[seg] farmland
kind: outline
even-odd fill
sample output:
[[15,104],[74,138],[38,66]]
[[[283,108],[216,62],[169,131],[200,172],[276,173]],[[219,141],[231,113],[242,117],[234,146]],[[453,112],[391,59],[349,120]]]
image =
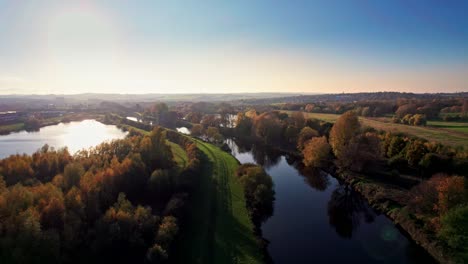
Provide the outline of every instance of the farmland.
[[[468,149],[468,124],[466,123],[447,122],[437,121],[429,121],[428,126],[424,127],[413,126],[391,123],[389,118],[370,118],[360,117],[359,119],[362,125],[374,128],[375,129],[395,133],[402,133],[423,138],[427,140],[439,142],[450,146],[457,147],[461,146]],[[336,114],[310,113],[304,113],[307,118],[313,118],[333,123],[340,115]],[[283,111],[289,114],[293,111]]]

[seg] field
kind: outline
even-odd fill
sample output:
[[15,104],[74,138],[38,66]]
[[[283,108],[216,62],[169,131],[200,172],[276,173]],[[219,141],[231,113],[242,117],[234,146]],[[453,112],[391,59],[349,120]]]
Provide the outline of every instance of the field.
[[203,172],[198,181],[199,185],[192,198],[192,207],[191,218],[182,232],[180,248],[182,253],[175,257],[177,263],[262,263],[262,254],[255,240],[253,233],[253,225],[250,220],[245,204],[243,189],[236,180],[234,173],[239,164],[235,158],[212,145],[199,140],[195,140],[200,150],[205,154],[205,158],[202,162]]
[[457,132],[468,133],[468,123],[459,122],[455,122],[435,121],[428,121],[428,126],[444,129],[456,131]]
[[16,124],[5,125],[1,125],[0,128],[0,135],[3,134],[7,134],[13,132],[24,130],[24,123],[14,123]]
[[[461,146],[468,150],[468,123],[445,122],[439,121],[429,121],[427,127],[421,127],[413,126],[391,123],[389,118],[368,118],[360,117],[359,119],[362,125],[385,131],[397,133],[402,133],[423,138],[430,141],[435,141],[447,145],[455,147]],[[313,118],[330,122],[335,122],[340,115],[336,114],[308,113],[304,113],[307,118]],[[289,114],[293,111],[283,111]]]

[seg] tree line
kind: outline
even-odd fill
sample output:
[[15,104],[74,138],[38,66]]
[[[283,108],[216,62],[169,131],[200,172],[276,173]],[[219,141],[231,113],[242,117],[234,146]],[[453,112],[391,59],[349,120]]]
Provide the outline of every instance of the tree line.
[[125,139],[104,143],[88,150],[83,150],[71,156],[66,148],[56,150],[46,145],[32,155],[13,155],[0,161],[0,258],[3,263],[80,263],[84,262],[95,263],[105,261],[121,263],[135,262],[150,263],[160,263],[168,260],[187,206],[187,200],[200,169],[200,154],[194,143],[181,140],[177,142],[188,152],[189,164],[184,168],[177,167],[170,148],[166,143],[167,133],[164,129],[157,127],[147,136],[134,133]]

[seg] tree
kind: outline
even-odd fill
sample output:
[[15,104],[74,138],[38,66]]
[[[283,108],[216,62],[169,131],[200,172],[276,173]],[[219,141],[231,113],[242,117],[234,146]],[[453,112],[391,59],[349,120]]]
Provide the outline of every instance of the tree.
[[322,136],[324,137],[319,137],[313,138],[305,143],[305,147],[304,147],[302,152],[303,156],[303,161],[306,166],[314,167],[318,167],[323,166],[328,159],[330,154],[331,148],[327,141],[326,137]]
[[427,152],[427,150],[425,146],[423,141],[415,139],[410,142],[409,142],[406,148],[406,152],[405,156],[410,166],[416,166],[424,156]]
[[417,107],[415,104],[408,103],[410,104],[405,104],[400,106],[396,111],[395,113],[398,118],[401,118],[408,114],[412,115],[416,113]]
[[203,126],[200,124],[196,124],[192,126],[191,131],[191,135],[195,136],[197,137],[202,135],[203,133]]
[[464,177],[460,176],[453,176],[449,177],[446,175],[437,176],[443,178],[440,182],[436,187],[438,194],[438,203],[436,207],[440,215],[442,215],[461,204],[467,201],[467,193],[465,190],[465,181]]
[[146,257],[149,263],[154,264],[164,263],[168,258],[168,255],[166,251],[158,244],[154,244],[151,248],[149,248],[147,252]]
[[352,138],[345,148],[343,149],[342,154],[337,160],[338,166],[343,169],[350,169],[356,171],[362,171],[367,163],[374,161],[379,159],[381,154],[380,151],[380,140],[376,134],[368,132],[369,133],[359,134]]
[[392,136],[391,140],[390,140],[386,155],[390,158],[393,157],[401,153],[401,151],[405,148],[406,144],[405,140],[402,137],[398,136]]
[[274,197],[275,193],[273,189],[273,182],[271,176],[268,175],[262,167],[252,164],[244,164],[238,167],[236,174],[239,178],[240,183],[242,184],[245,190],[244,194],[247,202],[247,206],[254,222],[257,225],[264,221],[272,214]]
[[280,142],[281,138],[282,126],[276,114],[269,112],[255,117],[254,122],[253,122],[255,134],[257,138],[263,141],[268,144],[271,144]]
[[158,169],[153,171],[149,180],[148,184],[150,191],[155,193],[156,195],[161,196],[165,196],[169,194],[172,190],[172,188],[173,184],[171,175],[169,171],[165,170]]
[[304,109],[306,112],[312,112],[313,111],[315,106],[312,104],[307,104]]
[[425,115],[417,114],[415,115],[413,115],[410,119],[410,124],[416,126],[426,126],[427,120]]
[[468,259],[468,205],[465,205],[454,209],[448,212],[441,220],[441,229],[438,234],[440,238],[447,242],[447,243],[459,256],[461,255],[463,259],[461,263],[465,263]]
[[309,127],[304,127],[300,132],[298,138],[297,143],[297,147],[300,151],[301,150],[304,148],[306,142],[314,137],[318,137],[319,135],[318,131],[315,130]]
[[343,158],[342,154],[348,146],[352,138],[356,136],[359,131],[360,127],[359,121],[357,116],[353,111],[348,111],[339,117],[333,126],[330,132],[330,137],[329,139],[332,150],[335,156],[339,159]]
[[241,112],[240,111],[237,115],[236,123],[235,127],[237,134],[242,135],[251,135],[252,123],[252,119],[250,118],[245,114]]
[[66,189],[69,189],[74,186],[78,186],[81,177],[85,172],[83,166],[79,163],[71,163],[67,165],[66,164],[64,171],[64,176],[63,174],[64,180],[64,185]]
[[462,111],[463,115],[467,116],[468,114],[468,99],[465,99],[462,106]]
[[208,138],[212,140],[213,140],[215,135],[219,133],[219,132],[218,128],[214,127],[209,127],[207,128],[205,133]]
[[297,128],[301,128],[304,127],[306,121],[302,112],[298,111],[292,113],[291,118],[293,125],[297,127]]
[[175,217],[171,216],[167,216],[163,218],[163,219],[156,236],[156,241],[165,248],[169,248],[170,245],[178,232],[177,220]]

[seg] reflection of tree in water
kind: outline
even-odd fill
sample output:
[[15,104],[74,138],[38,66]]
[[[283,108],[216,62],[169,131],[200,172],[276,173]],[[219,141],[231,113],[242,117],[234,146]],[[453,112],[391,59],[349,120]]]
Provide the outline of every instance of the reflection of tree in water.
[[257,145],[253,145],[252,150],[252,155],[255,161],[266,169],[270,168],[275,165],[278,164],[282,156],[280,152],[271,150],[261,146]]
[[334,190],[328,203],[328,210],[329,222],[335,229],[339,235],[345,238],[351,238],[354,230],[359,226],[362,219],[368,223],[373,222],[376,216],[375,214],[362,198],[347,185],[341,185],[336,189]]
[[251,152],[253,158],[256,163],[262,166],[267,169],[279,163],[282,155],[281,152],[273,150],[270,148],[265,147],[259,144],[255,144],[254,142],[250,141],[234,139],[235,140],[227,139],[226,142],[233,152],[233,154],[237,153],[241,154],[244,153]]
[[304,176],[305,180],[306,183],[313,188],[319,191],[324,191],[328,187],[330,183],[328,174],[322,170],[314,168],[306,167],[299,165],[298,168],[299,172]]

